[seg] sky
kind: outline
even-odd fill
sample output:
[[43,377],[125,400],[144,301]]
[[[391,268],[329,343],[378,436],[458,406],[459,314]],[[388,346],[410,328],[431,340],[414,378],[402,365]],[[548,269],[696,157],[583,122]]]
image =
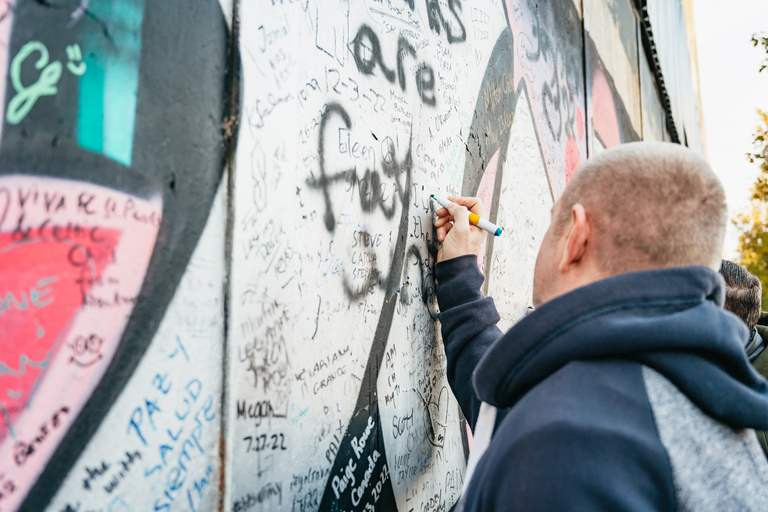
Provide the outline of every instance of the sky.
[[[768,32],[768,0],[734,0],[726,4],[721,0],[694,0],[693,5],[701,97],[704,116],[709,162],[724,184],[731,216],[745,209],[749,200],[749,190],[759,171],[758,165],[747,162],[745,156],[752,148],[752,136],[758,124],[756,109],[768,110],[768,68],[759,74],[760,63],[766,56],[764,49],[753,47],[750,40],[753,33],[761,31]],[[730,223],[724,250],[724,258],[735,258],[739,234]]]

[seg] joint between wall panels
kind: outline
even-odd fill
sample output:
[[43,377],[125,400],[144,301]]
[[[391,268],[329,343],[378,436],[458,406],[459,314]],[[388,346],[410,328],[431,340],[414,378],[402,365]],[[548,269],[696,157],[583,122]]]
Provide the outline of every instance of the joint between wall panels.
[[232,246],[234,223],[234,188],[235,160],[239,128],[241,66],[239,49],[240,45],[239,36],[240,21],[239,16],[239,0],[233,0],[229,53],[227,57],[229,69],[228,100],[227,116],[225,124],[227,188],[227,214],[224,251],[225,267],[225,278],[223,282],[223,339],[222,362],[221,421],[219,449],[220,467],[218,511],[224,512],[227,487],[227,456],[227,445],[226,438],[227,432],[229,376],[227,363],[230,329],[232,259]]
[[589,100],[589,82],[587,73],[589,73],[586,51],[587,45],[587,39],[584,4],[584,0],[580,1],[581,10],[582,54],[582,68],[584,92],[584,104],[583,106],[585,115],[583,120],[584,126],[586,154],[587,160],[591,155],[592,150],[591,143],[592,136],[590,128]]

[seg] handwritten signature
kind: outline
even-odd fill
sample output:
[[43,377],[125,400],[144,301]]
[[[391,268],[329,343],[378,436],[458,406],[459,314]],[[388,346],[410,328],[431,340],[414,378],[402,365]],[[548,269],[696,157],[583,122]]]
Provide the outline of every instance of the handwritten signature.
[[[40,97],[56,95],[58,91],[57,86],[62,74],[62,64],[59,60],[51,62],[48,50],[44,44],[38,41],[30,41],[22,47],[11,63],[10,76],[12,84],[17,94],[10,100],[6,116],[7,122],[12,125],[20,123],[32,109]],[[66,51],[68,59],[67,68],[74,76],[82,76],[86,70],[86,63],[82,61],[82,53],[78,44],[67,46]],[[36,69],[41,70],[38,80],[33,84],[26,86],[21,82],[21,69],[23,62],[35,52],[39,52],[39,57],[34,65]]]

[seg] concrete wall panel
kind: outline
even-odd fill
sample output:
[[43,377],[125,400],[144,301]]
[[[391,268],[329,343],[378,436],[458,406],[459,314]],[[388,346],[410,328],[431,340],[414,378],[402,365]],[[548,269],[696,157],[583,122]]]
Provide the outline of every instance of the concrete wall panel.
[[653,36],[656,43],[659,60],[669,94],[672,114],[680,142],[690,147],[699,153],[703,152],[703,139],[701,134],[698,93],[698,88],[693,85],[695,79],[692,75],[691,57],[688,51],[688,39],[686,31],[686,24],[682,3],[651,0],[648,3],[648,12],[653,30]]
[[[639,61],[642,116],[642,140],[663,141],[668,140],[668,134],[665,135],[666,131],[666,114],[663,108],[656,85],[655,78],[650,69],[648,61],[645,57],[644,53],[641,53]],[[641,45],[639,35],[638,33],[638,44]]]
[[[89,2],[3,2],[4,72],[5,93],[0,162],[0,277],[0,478],[0,510],[75,510],[136,510],[188,503],[209,508],[218,502],[219,445],[221,418],[224,253],[225,187],[214,209],[214,196],[221,187],[225,153],[221,129],[227,105],[227,51],[230,36],[219,1],[167,1],[161,2],[93,0]],[[170,354],[184,346],[185,357]]]
[[[622,130],[622,141],[628,141],[626,133],[632,130],[639,135],[641,129],[640,74],[638,63],[637,20],[631,0],[584,0],[584,22],[586,31],[594,46],[588,44],[586,57],[588,62],[600,60],[602,71],[592,78],[598,95],[604,94],[601,89],[603,80],[610,83],[613,93],[617,95],[623,105],[629,122],[627,127]],[[598,103],[603,99],[594,96],[591,101]],[[615,144],[604,140],[609,145]]]

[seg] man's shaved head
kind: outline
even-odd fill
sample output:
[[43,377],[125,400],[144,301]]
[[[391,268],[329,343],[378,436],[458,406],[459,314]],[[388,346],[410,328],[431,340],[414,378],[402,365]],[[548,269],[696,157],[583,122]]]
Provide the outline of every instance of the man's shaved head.
[[727,209],[723,187],[706,161],[691,150],[676,144],[641,142],[626,144],[610,149],[587,161],[568,186],[559,201],[554,229],[561,234],[570,226],[573,206],[578,203],[584,206],[594,231],[595,254],[601,267],[610,274],[666,267],[702,265],[718,270],[727,220]]

